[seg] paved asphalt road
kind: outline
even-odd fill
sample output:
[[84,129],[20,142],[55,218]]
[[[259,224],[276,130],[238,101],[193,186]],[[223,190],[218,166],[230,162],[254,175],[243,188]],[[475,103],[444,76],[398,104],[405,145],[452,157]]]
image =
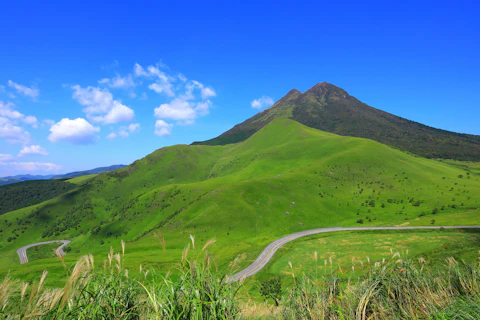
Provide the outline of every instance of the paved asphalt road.
[[423,229],[438,229],[442,228],[447,229],[480,229],[480,226],[412,226],[408,227],[350,227],[344,228],[340,227],[330,228],[323,228],[304,231],[291,234],[274,241],[265,248],[254,262],[248,267],[232,276],[228,281],[229,283],[235,282],[253,275],[266,266],[277,250],[285,244],[296,239],[307,236],[322,233],[348,231],[375,230],[400,230]]
[[69,240],[54,240],[50,241],[40,242],[21,247],[20,249],[16,250],[20,260],[21,265],[28,262],[28,258],[26,252],[26,250],[32,247],[51,243],[58,242],[62,242],[62,245],[60,246],[56,249],[61,255],[65,255],[65,253],[62,249],[72,241]]

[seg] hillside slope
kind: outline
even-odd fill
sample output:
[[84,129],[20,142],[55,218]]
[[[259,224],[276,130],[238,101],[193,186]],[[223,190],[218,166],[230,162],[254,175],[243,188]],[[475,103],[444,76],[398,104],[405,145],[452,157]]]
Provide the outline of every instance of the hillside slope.
[[[215,236],[217,245],[209,248],[216,256],[220,267],[225,267],[238,255],[244,253],[249,260],[266,244],[274,239],[293,232],[321,227],[367,225],[432,224],[476,224],[480,223],[479,174],[440,162],[412,156],[371,140],[340,136],[310,128],[288,119],[276,119],[241,143],[223,146],[192,146],[180,145],[160,149],[122,169],[97,176],[64,195],[35,206],[4,214],[0,237],[0,274],[18,265],[15,250],[21,246],[43,240],[71,239],[72,250],[66,259],[75,259],[79,254],[106,252],[111,245],[118,245],[121,239],[128,241],[127,261],[149,265],[160,265],[178,260],[191,234],[201,244]],[[150,236],[159,231],[166,238],[167,251],[160,254],[158,240]],[[18,267],[18,271],[28,275],[32,267],[45,268],[44,262],[35,262],[26,267]],[[46,261],[56,267],[62,268],[54,261]]]
[[369,106],[350,95],[344,90],[328,83],[324,82],[316,85],[303,94],[294,89],[268,109],[237,125],[216,138],[202,142],[196,142],[192,144],[215,145],[221,145],[243,141],[274,119],[279,118],[285,118],[292,119],[313,128],[346,136],[351,136],[367,138],[428,158],[439,158],[463,160],[480,161],[480,136],[455,133],[426,126],[391,114]]
[[37,204],[53,198],[65,193],[70,190],[75,188],[74,184],[60,180],[33,180],[31,181],[24,181],[8,185],[0,186],[0,215],[4,214],[4,213],[22,208]]

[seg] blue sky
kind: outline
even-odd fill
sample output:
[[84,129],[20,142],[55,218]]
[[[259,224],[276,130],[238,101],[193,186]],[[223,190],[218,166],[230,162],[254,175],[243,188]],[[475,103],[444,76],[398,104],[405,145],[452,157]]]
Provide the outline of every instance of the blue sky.
[[101,2],[11,2],[1,3],[0,27],[2,31],[0,38],[0,176],[24,173],[39,174],[58,173],[116,164],[128,164],[164,146],[213,138],[278,100],[292,88],[305,91],[317,83],[326,81],[339,86],[369,105],[430,126],[463,133],[480,134],[480,40],[479,5],[472,2],[405,1],[397,2],[298,1],[289,3],[256,1],[194,2],[132,2],[128,4]]

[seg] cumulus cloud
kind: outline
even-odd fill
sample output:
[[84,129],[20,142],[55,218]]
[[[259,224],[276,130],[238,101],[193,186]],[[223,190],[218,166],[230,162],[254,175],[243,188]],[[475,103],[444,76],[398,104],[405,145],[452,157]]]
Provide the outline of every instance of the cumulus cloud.
[[169,103],[162,104],[158,107],[154,109],[154,116],[158,118],[179,121],[180,124],[193,124],[195,119],[200,116],[203,116],[209,113],[209,107],[211,107],[211,101],[209,100],[204,101],[200,102],[195,102],[189,101],[179,98],[175,98]]
[[123,77],[121,77],[118,73],[116,76],[110,79],[109,78],[105,78],[99,81],[100,84],[105,84],[109,86],[111,88],[119,88],[126,89],[135,86],[135,82],[133,80],[132,76],[130,75]]
[[8,154],[0,154],[0,161],[6,161],[10,160],[14,158],[12,155]]
[[0,116],[5,118],[10,119],[13,124],[16,124],[17,120],[18,120],[26,124],[32,125],[32,126],[36,128],[38,123],[37,118],[34,116],[26,116],[23,114],[14,109],[15,105],[13,103],[9,102],[5,103],[2,101],[0,101]]
[[31,145],[29,146],[24,146],[18,155],[20,157],[28,155],[35,155],[46,156],[49,154],[48,153],[45,149],[38,145]]
[[207,87],[201,89],[201,93],[202,99],[206,99],[210,97],[215,97],[216,95],[215,91],[211,88]]
[[136,63],[134,67],[134,72],[135,76],[139,77],[143,76],[144,77],[154,78],[157,80],[148,86],[148,88],[157,93],[161,93],[171,97],[175,96],[173,89],[173,83],[176,79],[173,77],[168,75],[160,69],[160,63],[155,66],[151,65],[146,68],[146,69],[137,63]]
[[86,120],[82,118],[79,118],[72,120],[68,118],[63,118],[62,120],[55,124],[50,128],[51,134],[47,137],[52,142],[66,141],[75,144],[87,144],[92,143],[96,140],[95,133],[101,129],[92,125]]
[[30,134],[22,128],[14,123],[12,120],[5,117],[0,117],[0,138],[3,138],[7,142],[13,144],[25,144],[29,142],[30,138]]
[[134,66],[134,72],[135,76],[139,77],[140,76],[147,76],[149,75],[142,66],[137,63]]
[[23,173],[28,172],[41,172],[58,173],[62,167],[58,165],[53,163],[35,162],[4,162],[0,161],[0,170],[3,176],[8,175],[14,175]]
[[19,93],[32,98],[32,99],[36,99],[39,95],[39,91],[37,88],[33,87],[29,87],[21,85],[10,80],[8,80],[8,86],[14,89]]
[[85,88],[80,87],[78,84],[72,87],[74,91],[73,98],[78,101],[82,105],[86,107],[83,110],[87,116],[91,121],[106,124],[113,124],[121,122],[128,122],[134,119],[134,111],[117,100],[114,100],[112,95],[108,90],[90,86]]
[[128,137],[129,136],[129,132],[124,129],[122,129],[120,130],[118,135],[124,138]]
[[117,101],[114,101],[113,106],[106,115],[102,116],[90,116],[90,119],[95,122],[100,122],[104,124],[113,124],[123,122],[128,122],[134,119],[134,111],[126,106],[122,104]]
[[252,108],[261,109],[265,107],[269,107],[269,106],[273,105],[274,102],[273,99],[267,96],[263,96],[262,98],[256,99],[251,102],[251,106]]
[[2,101],[0,101],[0,116],[12,119],[21,119],[25,116],[24,115],[17,111],[12,108],[14,108],[14,104],[10,102],[5,103]]
[[125,138],[129,136],[132,133],[138,132],[140,129],[140,124],[138,123],[134,123],[136,124],[131,124],[127,126],[123,126],[119,128],[119,130],[118,134],[114,132],[112,132],[108,135],[107,136],[108,139],[112,140],[116,138],[119,136]]
[[155,135],[162,137],[171,135],[171,130],[173,126],[173,124],[169,124],[167,123],[163,120],[157,120],[155,124],[155,132],[154,130]]
[[[154,81],[148,85],[149,89],[155,92],[172,98],[170,101],[162,103],[154,109],[154,115],[157,119],[155,127],[155,134],[161,136],[170,135],[173,124],[167,123],[170,120],[182,125],[188,125],[193,124],[198,117],[208,115],[212,104],[210,98],[215,97],[216,93],[214,89],[196,80],[190,80],[184,75],[180,73],[176,73],[172,76],[165,71],[166,67],[160,64],[152,65],[144,67],[137,63],[134,66],[134,75],[137,77],[144,77],[148,79],[154,79]],[[117,134],[124,137],[129,133],[127,129],[121,132]],[[145,92],[140,99],[146,99]]]
[[128,127],[128,130],[133,133],[134,132],[138,131],[140,128],[140,124],[138,123],[134,124],[130,124]]
[[169,103],[162,104],[158,107],[154,109],[154,116],[158,118],[162,118],[174,120],[193,120],[196,115],[195,111],[193,108],[194,104],[188,101],[176,98]]
[[173,85],[170,83],[163,83],[157,82],[148,86],[148,88],[156,92],[157,93],[163,93],[169,96],[173,97],[175,95],[172,89]]
[[26,124],[28,124],[35,128],[37,128],[38,124],[38,121],[36,117],[34,116],[27,116],[21,120]]

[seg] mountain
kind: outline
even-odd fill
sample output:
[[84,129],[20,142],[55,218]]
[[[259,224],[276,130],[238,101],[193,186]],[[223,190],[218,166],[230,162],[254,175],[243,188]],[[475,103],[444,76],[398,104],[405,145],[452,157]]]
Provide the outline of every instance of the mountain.
[[[270,242],[289,233],[323,227],[370,225],[411,225],[452,224],[478,224],[480,205],[480,175],[468,167],[462,168],[438,161],[417,157],[368,139],[341,136],[311,128],[289,119],[275,119],[241,143],[218,146],[196,145],[177,145],[160,149],[122,169],[98,175],[57,197],[36,205],[3,214],[0,235],[0,275],[11,271],[28,282],[44,270],[56,270],[60,281],[65,272],[56,259],[33,262],[19,267],[16,251],[21,246],[45,240],[71,239],[70,252],[65,258],[69,267],[81,255],[93,253],[96,261],[103,261],[105,253],[111,246],[120,251],[120,240],[126,241],[125,260],[129,269],[140,264],[145,267],[156,266],[161,270],[170,269],[173,262],[179,260],[190,236],[194,237],[196,249],[191,246],[192,254],[198,254],[206,241],[215,237],[217,242],[208,249],[219,268],[224,268],[239,255],[247,258],[235,263],[245,266]],[[164,253],[155,234],[164,236],[166,248]]]
[[201,142],[194,142],[193,145],[222,145],[243,141],[272,121],[277,118],[285,118],[292,119],[310,127],[340,135],[367,138],[428,158],[437,158],[463,160],[480,161],[480,136],[456,133],[434,128],[402,118],[369,106],[350,95],[344,90],[331,84],[324,82],[316,85],[304,93],[294,89],[272,106],[213,139]]
[[93,174],[97,174],[116,170],[126,167],[126,165],[110,165],[112,166],[104,167],[100,167],[88,170],[82,171],[78,171],[65,174],[61,175],[56,175],[51,178],[56,179],[64,179],[76,177]]
[[59,175],[34,175],[26,174],[13,176],[9,176],[0,178],[0,186],[24,181],[37,180],[60,179],[65,179],[87,175],[92,174],[96,174],[100,173],[107,172],[123,168],[126,165],[114,165],[106,167],[100,167],[89,170],[73,172]]

